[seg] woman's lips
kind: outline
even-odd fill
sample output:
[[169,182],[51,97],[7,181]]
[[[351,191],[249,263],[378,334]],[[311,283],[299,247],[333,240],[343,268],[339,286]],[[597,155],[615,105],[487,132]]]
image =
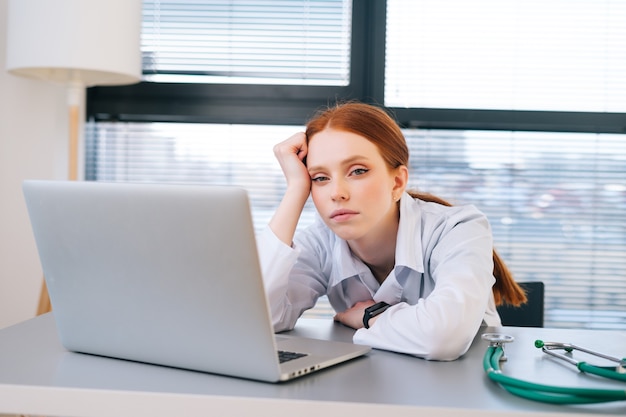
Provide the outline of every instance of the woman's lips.
[[338,209],[333,211],[330,215],[331,220],[340,222],[341,221],[345,221],[350,219],[359,213],[356,211],[345,209]]

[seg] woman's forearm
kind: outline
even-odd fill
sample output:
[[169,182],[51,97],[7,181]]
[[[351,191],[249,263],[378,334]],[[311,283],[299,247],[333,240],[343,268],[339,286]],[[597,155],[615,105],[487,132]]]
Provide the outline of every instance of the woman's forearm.
[[288,189],[269,223],[270,228],[279,239],[287,245],[291,246],[298,222],[305,204],[308,197],[308,189],[303,186],[299,187],[293,187]]

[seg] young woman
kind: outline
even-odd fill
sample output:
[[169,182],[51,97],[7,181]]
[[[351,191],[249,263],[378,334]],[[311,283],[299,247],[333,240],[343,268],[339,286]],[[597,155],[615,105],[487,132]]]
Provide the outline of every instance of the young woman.
[[[454,360],[466,352],[481,324],[500,325],[495,302],[506,302],[517,305],[525,301],[524,294],[493,250],[491,229],[486,217],[473,206],[453,206],[431,195],[407,192],[409,152],[401,130],[391,117],[380,108],[360,103],[349,102],[321,112],[308,123],[305,133],[298,133],[274,147],[274,151],[287,181],[286,192],[268,227],[259,238],[260,255],[275,331],[291,329],[304,311],[314,306],[319,296],[326,295],[336,312],[335,320],[356,329],[353,342],[378,348],[439,360]],[[296,234],[296,226],[305,203],[310,194],[319,215],[315,224]]]

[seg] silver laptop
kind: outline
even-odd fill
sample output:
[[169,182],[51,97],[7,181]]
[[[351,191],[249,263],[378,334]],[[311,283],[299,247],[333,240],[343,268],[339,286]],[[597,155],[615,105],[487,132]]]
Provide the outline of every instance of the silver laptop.
[[[53,181],[25,181],[23,189],[61,341],[67,350],[271,382],[288,380],[366,354],[371,348],[354,344],[274,335],[261,275],[247,193],[241,188],[180,185],[162,185]],[[278,351],[296,353],[290,361],[279,361]]]

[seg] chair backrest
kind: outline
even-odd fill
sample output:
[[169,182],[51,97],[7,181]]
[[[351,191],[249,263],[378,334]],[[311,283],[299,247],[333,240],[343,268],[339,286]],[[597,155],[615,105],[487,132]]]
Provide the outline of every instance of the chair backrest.
[[544,323],[544,283],[539,281],[534,282],[519,282],[518,284],[526,291],[528,302],[518,307],[507,305],[501,305],[497,307],[501,320],[503,326],[532,327],[543,327]]

